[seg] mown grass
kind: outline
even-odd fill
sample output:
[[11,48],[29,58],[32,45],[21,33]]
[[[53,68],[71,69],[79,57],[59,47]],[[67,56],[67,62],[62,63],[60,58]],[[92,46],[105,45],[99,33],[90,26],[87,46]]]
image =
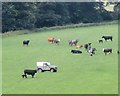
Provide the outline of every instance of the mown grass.
[[0,94],[2,94],[2,36],[0,36]]
[[[13,36],[3,38],[2,43],[3,66],[3,87],[2,85],[3,90],[2,90],[4,94],[21,94],[19,93],[30,94],[111,94],[118,93],[118,54],[117,56],[116,52],[118,49],[118,37],[117,39],[118,31],[117,24],[113,24],[113,25],[96,26],[86,27],[67,29],[59,30],[53,30],[40,33],[25,34],[23,35]],[[52,63],[57,66],[58,66],[58,72],[56,73],[47,72],[41,73],[36,73],[35,78],[31,78],[30,76],[26,79],[21,78],[24,69],[35,69],[36,67],[36,62],[38,61],[48,61]],[[83,53],[78,55],[72,54],[70,52],[71,49],[75,49],[75,47],[73,46],[68,46],[68,40],[70,40],[71,39],[79,39],[79,44],[83,44],[91,42],[93,47],[97,48],[97,50],[96,55],[92,56],[91,56],[82,49]],[[112,35],[113,37],[113,41],[104,42],[103,44],[99,44],[97,40],[100,39],[104,35]],[[53,37],[62,39],[61,40],[60,45],[50,44],[46,41],[48,37]],[[109,55],[105,56],[103,52],[102,53],[102,48],[106,48],[105,47],[109,48],[113,48],[113,53]],[[30,46],[22,46],[22,41],[26,39],[30,39]]]

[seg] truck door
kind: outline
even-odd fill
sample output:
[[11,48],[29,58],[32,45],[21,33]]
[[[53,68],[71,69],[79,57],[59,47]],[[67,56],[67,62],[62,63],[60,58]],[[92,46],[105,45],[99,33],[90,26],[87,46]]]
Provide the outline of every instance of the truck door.
[[50,68],[48,64],[46,63],[43,64],[43,69],[46,70],[50,70]]

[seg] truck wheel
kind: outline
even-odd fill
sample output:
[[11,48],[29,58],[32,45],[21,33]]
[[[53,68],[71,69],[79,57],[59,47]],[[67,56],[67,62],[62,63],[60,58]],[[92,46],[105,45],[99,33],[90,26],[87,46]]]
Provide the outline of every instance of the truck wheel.
[[57,70],[54,70],[54,72],[57,72]]
[[43,70],[42,69],[38,69],[38,72],[43,72]]
[[52,72],[54,72],[54,69],[49,70]]

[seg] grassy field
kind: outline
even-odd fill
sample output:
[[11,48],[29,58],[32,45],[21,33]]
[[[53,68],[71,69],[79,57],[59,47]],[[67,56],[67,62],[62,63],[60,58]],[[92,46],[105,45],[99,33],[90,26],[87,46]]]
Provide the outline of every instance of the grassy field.
[[[118,93],[118,56],[116,52],[118,48],[118,27],[116,23],[112,25],[96,26],[76,28],[60,30],[49,31],[38,33],[34,33],[7,37],[3,37],[2,42],[2,59],[3,79],[2,92],[5,94],[21,94],[19,93],[28,94],[82,94],[113,94]],[[23,74],[23,70],[26,69],[35,69],[36,67],[36,62],[38,61],[48,61],[57,66],[58,66],[58,72],[56,73],[47,72],[41,73],[37,73],[33,79],[30,75],[27,79],[24,79],[20,76]],[[97,53],[93,56],[91,56],[82,49],[81,49],[84,53],[75,55],[70,53],[70,50],[76,48],[73,46],[68,46],[68,40],[70,40],[71,39],[79,39],[79,44],[83,44],[91,42],[93,47],[97,48]],[[99,44],[97,40],[102,39],[100,38],[104,35],[112,35],[113,37],[113,41],[104,42],[103,44]],[[52,44],[48,43],[47,40],[48,37],[62,38],[59,46]],[[103,52],[102,53],[102,48],[113,48],[113,53],[109,55],[105,56]],[[22,46],[22,41],[28,39],[30,39],[30,46]]]
[[[0,46],[0,94],[2,94],[2,46]],[[2,45],[2,36],[0,36],[0,45]]]

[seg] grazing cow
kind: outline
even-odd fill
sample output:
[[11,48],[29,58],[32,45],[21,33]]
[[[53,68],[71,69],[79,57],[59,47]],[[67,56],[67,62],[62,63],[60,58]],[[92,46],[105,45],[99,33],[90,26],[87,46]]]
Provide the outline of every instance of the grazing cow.
[[55,38],[48,38],[48,42],[53,43],[54,43]]
[[79,54],[83,52],[79,50],[78,50],[71,50],[71,53],[78,53]]
[[58,45],[59,45],[60,39],[52,38],[48,38],[48,42],[49,42],[53,44],[54,43]]
[[56,38],[48,38],[48,42],[53,43],[54,43],[54,39]]
[[76,46],[78,42],[78,40],[71,40],[69,41],[69,45],[72,45],[70,46],[75,45]]
[[91,47],[91,43],[87,43],[89,44],[84,44],[84,48],[87,50],[89,50]]
[[94,53],[95,55],[95,51],[97,51],[96,48],[91,48],[88,50],[88,54],[89,52],[91,57]]
[[84,47],[87,51],[88,47],[88,44],[84,44]]
[[59,45],[60,39],[54,39],[53,42],[58,45]]
[[110,48],[103,48],[103,52],[105,53],[105,56],[108,52],[109,54],[112,53],[112,49]]
[[83,45],[78,45],[74,47],[77,49],[79,49],[83,47]]
[[101,37],[105,39],[105,41],[110,40],[112,41],[112,36],[103,36]]
[[37,74],[37,70],[32,70],[26,69],[25,71],[24,69],[24,74],[22,75],[23,79],[25,76],[27,79],[27,75],[31,75],[33,79],[36,72]]
[[28,47],[30,40],[24,40],[23,43],[23,45],[27,45]]
[[99,43],[103,43],[103,40],[98,40]]

